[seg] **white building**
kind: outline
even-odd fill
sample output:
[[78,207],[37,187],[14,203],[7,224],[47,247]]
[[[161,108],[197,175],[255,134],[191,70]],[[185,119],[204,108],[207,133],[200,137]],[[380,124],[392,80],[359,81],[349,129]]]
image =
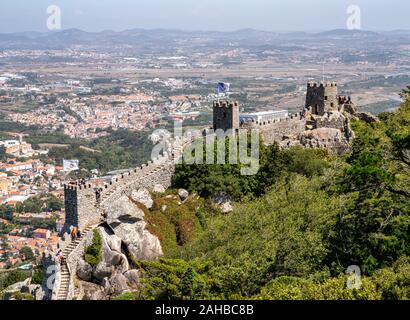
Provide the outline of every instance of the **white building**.
[[243,114],[240,115],[240,121],[241,123],[254,122],[263,122],[281,119],[285,119],[285,118],[289,117],[289,112],[286,110],[279,110],[277,111],[268,111],[251,113]]

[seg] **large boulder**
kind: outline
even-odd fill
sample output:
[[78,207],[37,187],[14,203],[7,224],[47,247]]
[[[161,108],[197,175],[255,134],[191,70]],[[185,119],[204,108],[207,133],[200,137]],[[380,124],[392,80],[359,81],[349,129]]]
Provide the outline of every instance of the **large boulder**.
[[5,300],[12,300],[14,294],[20,292],[29,293],[28,287],[29,288],[31,282],[31,278],[29,278],[24,281],[16,283],[8,287],[2,292],[4,301]]
[[130,287],[128,285],[128,280],[123,274],[119,273],[115,273],[109,278],[104,279],[103,284],[105,291],[106,294],[111,295],[117,295],[130,291]]
[[153,260],[163,255],[162,248],[159,239],[153,235],[146,229],[146,225],[145,221],[141,221],[133,224],[126,224],[124,223],[116,226],[114,229],[115,234],[120,237],[134,257],[139,260]]
[[331,128],[321,128],[317,129],[311,130],[305,132],[303,135],[302,140],[303,138],[310,139],[314,139],[320,141],[325,140],[329,140],[340,139],[343,137],[343,133],[339,129]]
[[114,235],[111,235],[107,237],[106,240],[109,247],[112,251],[117,251],[115,252],[121,253],[121,247],[122,241],[118,236]]
[[115,227],[117,224],[126,223],[132,223],[140,221],[144,219],[144,212],[135,204],[131,202],[127,196],[123,195],[118,199],[109,203],[109,205],[105,208],[107,215],[106,221],[111,227]]
[[100,227],[99,230],[102,236],[102,260],[95,268],[93,274],[96,279],[103,282],[103,279],[109,277],[116,272],[124,273],[129,270],[129,264],[126,256],[120,252],[112,250],[109,244],[111,241],[111,246],[117,249],[121,250],[121,248],[118,248],[118,237],[108,234],[105,229]]
[[14,284],[6,288],[3,292],[3,299],[6,300],[14,300],[14,295],[17,293],[21,293],[31,295],[36,300],[43,300],[45,296],[45,293],[41,286],[42,285],[35,284],[31,284],[31,278],[29,278],[25,280],[25,281]]
[[114,233],[127,247],[129,251],[136,259],[147,260],[157,259],[159,257],[163,254],[160,242],[158,238],[150,233],[146,228],[147,224],[144,220],[144,212],[126,196],[123,196],[116,201],[112,202],[106,210],[107,212],[107,222]]
[[134,289],[138,288],[140,279],[140,271],[136,270],[130,270],[123,274],[127,278],[128,284],[128,285]]
[[148,209],[152,208],[153,204],[153,201],[151,197],[150,193],[147,189],[143,188],[140,189],[131,193],[131,198],[135,201],[142,204]]
[[83,300],[96,300],[94,301],[101,300],[108,300],[108,298],[103,287],[96,284],[90,282],[86,282],[82,281],[81,283],[81,287],[82,287],[84,293]]
[[31,278],[27,278],[27,279],[21,282],[16,283],[12,285],[11,285],[4,290],[4,292],[22,292],[23,288],[26,287],[30,286],[31,282]]
[[113,266],[107,266],[103,261],[96,266],[94,271],[93,274],[94,278],[101,282],[102,282],[104,278],[110,277],[115,271],[115,267]]
[[187,190],[183,189],[179,189],[178,191],[178,195],[179,195],[181,201],[183,202],[187,200],[189,196],[189,192]]
[[158,193],[163,193],[167,190],[160,184],[156,184],[153,189],[153,192]]
[[82,259],[81,258],[78,262],[77,269],[77,275],[81,280],[86,281],[91,281],[93,273],[93,269],[92,266]]

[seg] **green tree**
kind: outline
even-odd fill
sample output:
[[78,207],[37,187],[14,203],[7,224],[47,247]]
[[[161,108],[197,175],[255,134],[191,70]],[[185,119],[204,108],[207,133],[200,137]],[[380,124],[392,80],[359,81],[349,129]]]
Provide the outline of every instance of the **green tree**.
[[47,209],[50,211],[61,211],[64,206],[63,200],[54,196],[50,196],[47,198],[46,205]]
[[13,213],[14,211],[12,207],[7,205],[1,205],[0,208],[0,218],[2,218],[6,220],[11,221],[13,220]]
[[102,258],[102,237],[99,231],[95,229],[94,231],[93,229],[93,237],[91,245],[85,248],[84,254],[84,258],[86,262],[93,266],[97,265],[101,262]]
[[29,275],[25,272],[19,270],[15,270],[17,271],[14,271],[7,273],[6,277],[0,279],[0,291],[5,289],[10,286],[16,283],[21,282],[29,278]]
[[20,255],[25,259],[23,260],[32,260],[34,257],[34,255],[31,249],[32,248],[30,248],[26,246],[25,246],[23,247],[22,247],[20,251]]
[[37,284],[41,285],[43,282],[44,272],[43,265],[38,265],[34,270],[34,271],[31,282],[33,284]]
[[335,232],[331,241],[332,245],[332,252],[329,256],[329,263],[333,262],[334,271],[340,272],[350,265],[354,264],[361,265],[366,273],[371,274],[378,268],[389,265],[404,255],[410,255],[410,235],[408,231],[410,226],[410,169],[409,155],[410,150],[408,141],[410,132],[410,101],[407,100],[396,112],[382,115],[380,123],[367,124],[360,122],[355,124],[356,138],[354,142],[351,155],[347,160],[349,165],[338,184],[340,196],[349,196],[352,200],[351,206],[338,217]]
[[[280,175],[283,168],[283,163],[281,157],[281,153],[277,145],[267,147],[262,143],[260,144],[259,155],[259,170],[256,175],[245,176],[241,174],[241,169],[245,166],[242,164],[230,164],[230,149],[231,137],[225,137],[225,164],[206,164],[206,145],[203,146],[204,154],[203,164],[181,164],[177,166],[175,176],[173,182],[173,186],[177,188],[181,187],[186,188],[191,191],[199,193],[203,198],[211,198],[217,196],[228,196],[235,200],[240,200],[247,196],[252,197],[263,195],[266,191],[275,181]],[[218,149],[218,145],[215,141],[214,148],[214,159],[217,159]],[[248,154],[250,154],[250,143],[248,146]]]

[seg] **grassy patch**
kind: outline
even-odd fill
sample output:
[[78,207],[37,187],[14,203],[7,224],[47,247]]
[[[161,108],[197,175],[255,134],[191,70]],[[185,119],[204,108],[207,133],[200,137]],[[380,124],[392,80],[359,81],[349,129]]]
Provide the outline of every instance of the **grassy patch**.
[[25,293],[17,292],[13,294],[13,298],[17,300],[34,300],[34,298],[31,294],[27,293]]
[[115,297],[111,300],[121,300],[125,301],[130,300],[138,300],[138,293],[128,292]]
[[154,199],[154,203],[151,211],[144,208],[145,218],[148,224],[147,228],[150,232],[158,237],[161,243],[164,253],[166,257],[178,257],[181,248],[193,242],[202,233],[206,226],[206,215],[212,211],[217,210],[207,202],[195,195],[190,197],[185,203],[181,203],[179,197],[174,194],[167,194]]

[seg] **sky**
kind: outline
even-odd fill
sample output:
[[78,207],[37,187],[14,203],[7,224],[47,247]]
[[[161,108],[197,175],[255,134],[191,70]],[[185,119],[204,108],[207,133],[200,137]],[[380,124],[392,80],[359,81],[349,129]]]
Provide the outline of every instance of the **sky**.
[[346,22],[349,16],[346,11],[349,5],[358,5],[361,10],[361,29],[375,31],[405,29],[410,29],[410,1],[406,0],[0,0],[0,33],[4,33],[28,31],[47,31],[47,6],[56,5],[61,8],[61,23],[62,29],[78,28],[86,31],[121,30],[140,28],[153,29],[158,28],[192,30],[202,30],[231,31],[248,28],[271,31],[284,32],[297,31],[314,32],[342,28],[346,28]]

